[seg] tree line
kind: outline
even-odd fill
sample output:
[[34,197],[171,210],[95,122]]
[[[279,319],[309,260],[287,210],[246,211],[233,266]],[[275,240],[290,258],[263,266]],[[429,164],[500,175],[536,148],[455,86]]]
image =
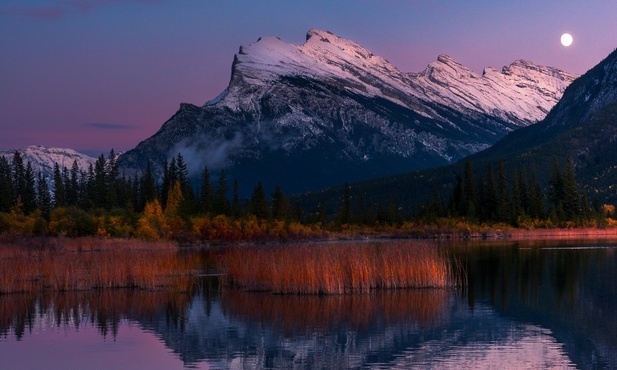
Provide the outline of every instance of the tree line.
[[198,185],[191,183],[186,162],[181,153],[163,162],[161,177],[155,176],[149,162],[144,173],[127,176],[119,172],[116,155],[113,150],[107,156],[102,155],[86,170],[80,170],[75,160],[70,169],[55,164],[52,179],[46,179],[41,172],[35,174],[31,163],[25,163],[20,153],[16,151],[10,159],[0,156],[0,233],[22,222],[21,230],[39,229],[49,234],[131,236],[153,239],[167,238],[208,240],[212,238],[231,241],[259,239],[318,234],[321,229],[340,230],[349,225],[377,228],[383,225],[434,224],[440,219],[457,219],[475,223],[504,223],[519,227],[534,225],[541,227],[581,224],[590,219],[599,219],[608,215],[606,206],[599,204],[590,205],[586,193],[579,189],[573,163],[569,158],[562,164],[554,158],[548,185],[543,186],[537,181],[534,166],[507,170],[501,161],[495,169],[490,161],[484,171],[476,171],[471,161],[466,162],[463,172],[454,174],[454,185],[449,192],[440,192],[435,185],[431,201],[405,213],[393,202],[382,204],[366,204],[361,196],[354,197],[351,185],[344,185],[338,209],[328,210],[320,202],[312,212],[306,213],[292,203],[279,186],[268,196],[260,181],[249,198],[240,199],[237,180],[230,183],[224,169],[213,175],[207,167],[203,168]]

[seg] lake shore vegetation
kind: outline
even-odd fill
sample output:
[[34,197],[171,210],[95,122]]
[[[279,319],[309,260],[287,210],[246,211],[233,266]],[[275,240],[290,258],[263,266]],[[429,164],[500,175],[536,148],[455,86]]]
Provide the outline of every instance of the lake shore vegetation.
[[0,235],[17,237],[31,235],[77,237],[90,236],[158,241],[172,241],[182,244],[201,244],[270,243],[311,240],[382,238],[490,238],[582,236],[612,236],[617,234],[614,205],[589,202],[586,192],[580,190],[575,178],[575,171],[569,158],[562,164],[555,159],[549,183],[542,187],[536,180],[533,167],[507,171],[500,162],[495,171],[490,161],[484,171],[475,171],[471,162],[467,162],[463,174],[455,174],[456,183],[453,188],[440,191],[435,190],[431,201],[421,204],[412,211],[403,209],[395,204],[365,204],[349,185],[344,185],[337,208],[328,211],[323,204],[316,204],[312,210],[301,209],[277,186],[269,197],[261,184],[257,184],[250,198],[240,200],[237,180],[230,186],[223,170],[214,179],[208,168],[203,168],[200,186],[190,183],[187,166],[181,154],[164,163],[162,178],[157,181],[149,166],[143,174],[128,177],[120,174],[116,165],[116,156],[113,151],[106,157],[102,155],[88,171],[80,171],[75,163],[70,169],[55,166],[53,180],[34,174],[30,163],[25,163],[17,151],[12,158],[0,157]]

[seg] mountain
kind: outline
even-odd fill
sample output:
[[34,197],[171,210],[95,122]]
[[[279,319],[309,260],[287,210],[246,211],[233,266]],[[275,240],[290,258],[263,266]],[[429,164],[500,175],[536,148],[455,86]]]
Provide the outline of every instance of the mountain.
[[37,146],[28,146],[13,150],[8,150],[0,151],[0,156],[5,156],[10,162],[16,150],[19,152],[23,159],[24,165],[30,162],[36,176],[41,171],[44,177],[49,179],[53,179],[54,166],[57,162],[61,169],[65,167],[70,170],[75,160],[80,170],[87,171],[90,164],[94,165],[96,159],[77,152],[71,149]]
[[238,179],[241,185],[253,187],[260,179],[267,188],[279,184],[290,193],[447,164],[488,147],[509,132],[541,120],[561,96],[564,90],[576,76],[554,68],[539,66],[521,59],[499,71],[487,67],[481,76],[442,54],[421,73],[405,73],[356,43],[322,30],[310,30],[303,45],[292,45],[274,37],[261,38],[250,46],[243,46],[235,56],[229,85],[218,97],[202,106],[184,104],[155,134],[121,157],[118,162],[120,167],[128,172],[143,171],[149,160],[158,173],[164,160],[181,153],[193,174],[199,174],[205,165],[211,170],[226,169],[228,177]]
[[[444,195],[448,194],[455,180],[454,173],[462,174],[465,161],[470,160],[477,171],[483,171],[490,160],[494,165],[502,160],[507,168],[528,167],[533,165],[536,169],[537,178],[540,183],[546,184],[550,175],[553,157],[562,162],[570,156],[575,167],[577,181],[587,193],[590,199],[613,204],[617,202],[615,187],[617,183],[617,156],[615,151],[617,140],[617,50],[571,84],[565,91],[562,98],[549,113],[543,121],[510,133],[491,147],[466,158],[456,164],[352,184],[352,196],[376,204],[392,201],[407,210],[412,209],[418,203],[430,201],[434,186]],[[296,200],[308,209],[320,202],[330,210],[340,208],[342,187],[338,187],[304,194]]]

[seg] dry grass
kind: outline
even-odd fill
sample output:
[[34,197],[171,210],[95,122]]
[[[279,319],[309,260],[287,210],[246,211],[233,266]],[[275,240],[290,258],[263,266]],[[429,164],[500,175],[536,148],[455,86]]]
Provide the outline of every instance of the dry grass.
[[367,292],[374,289],[413,288],[439,288],[455,286],[459,282],[444,251],[426,242],[393,242],[388,243],[356,243],[322,244],[280,247],[233,247],[222,259],[222,270],[226,272],[228,285],[256,291],[267,291],[286,294],[339,294],[355,292]]
[[182,291],[188,290],[192,275],[196,269],[197,262],[188,256],[179,254],[176,245],[169,243],[152,243],[134,240],[116,240],[93,238],[68,239],[62,238],[38,238],[29,240],[23,239],[13,242],[0,243],[0,293],[27,292],[43,289],[64,291],[131,287],[145,289],[157,289],[169,287]]

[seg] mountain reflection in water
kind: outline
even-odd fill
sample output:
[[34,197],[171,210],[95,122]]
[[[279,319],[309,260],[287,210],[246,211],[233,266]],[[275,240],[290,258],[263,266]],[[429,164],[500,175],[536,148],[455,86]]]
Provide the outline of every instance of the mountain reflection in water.
[[[130,290],[0,295],[0,356],[3,368],[15,368],[24,359],[14,358],[11,348],[18,342],[23,346],[36,342],[34,336],[48,328],[66,328],[58,338],[82,331],[89,325],[96,327],[99,338],[118,341],[134,334],[131,330],[139,328],[141,339],[127,342],[125,352],[131,353],[131,343],[155,340],[169,350],[168,354],[185,367],[234,368],[468,368],[489,367],[530,368],[573,367],[584,368],[617,368],[617,340],[614,335],[617,330],[617,291],[614,282],[617,277],[617,256],[613,247],[586,249],[558,249],[511,243],[497,246],[474,246],[458,245],[450,249],[466,264],[469,284],[465,290],[441,289],[376,291],[371,293],[328,296],[293,296],[243,292],[222,288],[215,278],[203,278],[189,293],[151,292]],[[61,350],[76,356],[91,350],[73,345]],[[134,368],[137,360],[124,368]]]

